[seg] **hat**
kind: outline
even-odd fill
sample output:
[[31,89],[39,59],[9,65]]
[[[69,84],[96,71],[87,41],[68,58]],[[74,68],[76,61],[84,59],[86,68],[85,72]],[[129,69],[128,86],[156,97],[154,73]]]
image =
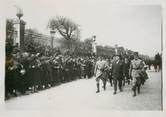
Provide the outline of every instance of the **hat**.
[[138,52],[134,52],[134,56],[138,56]]

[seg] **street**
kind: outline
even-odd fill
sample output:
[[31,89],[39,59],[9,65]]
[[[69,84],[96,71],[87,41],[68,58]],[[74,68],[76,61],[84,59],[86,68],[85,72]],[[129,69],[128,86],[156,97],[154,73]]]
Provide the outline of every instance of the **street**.
[[3,106],[3,109],[8,110],[161,110],[161,72],[148,71],[149,78],[145,84],[141,87],[141,92],[138,96],[134,97],[132,97],[131,85],[126,85],[124,88],[123,93],[118,91],[116,95],[113,95],[113,87],[110,87],[110,85],[107,81],[107,88],[105,92],[101,87],[101,92],[97,94],[96,93],[96,85],[95,78],[89,79],[82,79],[62,84],[59,86],[45,90],[29,95],[14,98],[5,102]]

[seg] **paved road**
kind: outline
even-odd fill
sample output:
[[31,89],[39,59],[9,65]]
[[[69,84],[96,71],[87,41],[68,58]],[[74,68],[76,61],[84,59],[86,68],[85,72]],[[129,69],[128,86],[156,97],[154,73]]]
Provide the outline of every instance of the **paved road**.
[[49,89],[33,94],[25,96],[18,97],[10,100],[4,103],[2,107],[6,110],[40,110],[93,110],[161,110],[161,73],[158,73],[151,71],[148,72],[150,78],[149,79],[141,89],[141,94],[136,97],[132,97],[131,85],[128,85],[124,87],[124,91],[122,92],[118,92],[117,95],[113,95],[113,87],[110,87],[109,83],[108,85],[107,83],[107,90],[105,91],[101,90],[101,93],[97,94],[95,93],[96,89],[96,85],[95,80],[94,78],[90,79],[83,79],[63,84],[59,86]]

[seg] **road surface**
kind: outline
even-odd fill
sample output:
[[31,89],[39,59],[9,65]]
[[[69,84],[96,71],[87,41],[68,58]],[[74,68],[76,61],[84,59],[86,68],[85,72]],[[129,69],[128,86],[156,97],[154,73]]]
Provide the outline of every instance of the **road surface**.
[[123,92],[119,92],[115,95],[113,95],[113,87],[110,87],[110,85],[108,82],[106,91],[102,90],[101,88],[101,92],[97,94],[95,93],[96,89],[96,83],[94,78],[90,79],[82,79],[63,84],[59,86],[45,90],[29,95],[17,97],[7,101],[2,105],[1,106],[2,109],[9,110],[56,110],[54,111],[63,110],[161,110],[161,72],[148,71],[149,78],[145,84],[145,85],[141,87],[141,94],[135,97],[132,97],[131,85],[128,85],[124,87],[124,91]]

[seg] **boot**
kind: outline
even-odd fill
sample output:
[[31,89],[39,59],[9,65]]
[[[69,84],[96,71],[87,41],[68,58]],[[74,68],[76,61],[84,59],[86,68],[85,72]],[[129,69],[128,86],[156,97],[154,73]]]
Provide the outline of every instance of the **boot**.
[[113,85],[112,80],[110,80],[110,85],[112,88]]
[[123,92],[122,86],[120,89],[119,87],[120,92]]
[[136,95],[136,91],[134,91],[133,97],[137,96]]
[[106,90],[106,86],[104,84],[103,89]]
[[116,91],[114,91],[113,94],[114,96],[116,93]]
[[106,82],[104,82],[103,85],[103,89],[106,90]]
[[140,86],[139,85],[137,90],[139,95],[140,93]]
[[97,89],[96,93],[99,93],[100,91],[99,87],[99,83],[97,83]]
[[134,85],[132,89],[133,91],[133,97],[137,96],[136,95],[136,87]]

